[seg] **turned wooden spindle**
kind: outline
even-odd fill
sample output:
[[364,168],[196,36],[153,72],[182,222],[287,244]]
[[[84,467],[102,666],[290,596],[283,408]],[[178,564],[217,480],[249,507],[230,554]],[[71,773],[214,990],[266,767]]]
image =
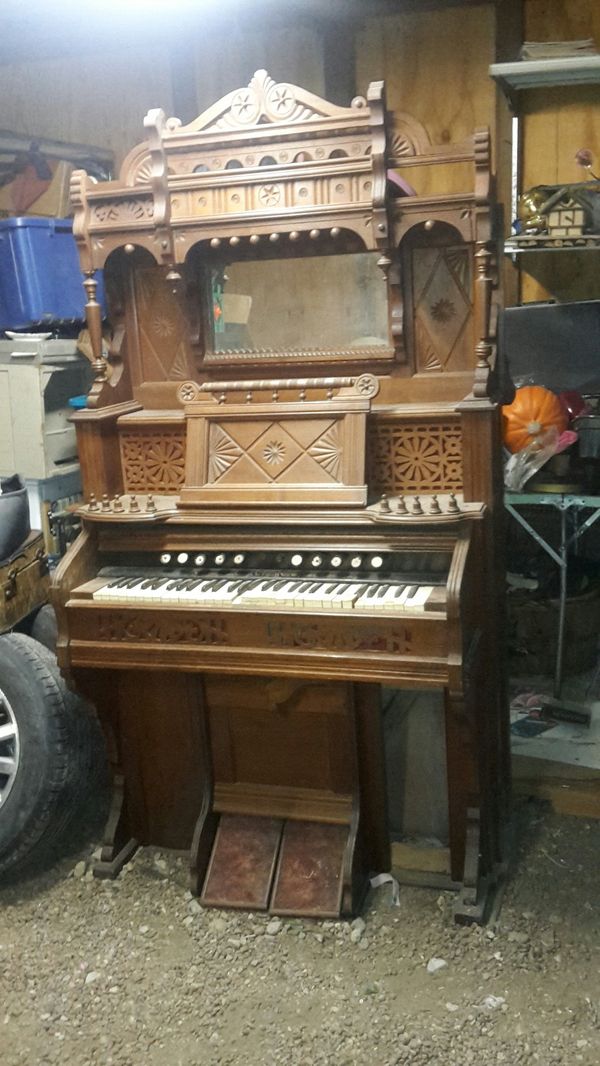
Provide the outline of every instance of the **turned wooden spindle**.
[[86,320],[90,338],[90,343],[93,356],[92,367],[95,379],[102,381],[107,379],[107,364],[102,352],[102,312],[101,307],[96,298],[97,288],[97,282],[93,275],[95,271],[87,271],[83,284],[87,297],[85,308]]
[[475,350],[478,370],[486,372],[490,371],[490,360],[493,350],[490,339],[491,300],[494,281],[492,273],[492,243],[482,241],[477,244],[477,250],[474,257],[476,270],[475,287],[475,314],[477,342]]

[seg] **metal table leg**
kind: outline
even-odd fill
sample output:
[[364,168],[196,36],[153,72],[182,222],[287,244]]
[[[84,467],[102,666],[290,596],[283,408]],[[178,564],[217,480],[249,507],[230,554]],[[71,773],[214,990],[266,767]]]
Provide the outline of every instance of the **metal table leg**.
[[567,509],[560,509],[560,546],[559,550],[560,558],[560,587],[558,628],[556,661],[553,694],[555,698],[559,698],[561,692],[564,649],[565,619],[567,592],[567,554],[568,550],[567,537]]

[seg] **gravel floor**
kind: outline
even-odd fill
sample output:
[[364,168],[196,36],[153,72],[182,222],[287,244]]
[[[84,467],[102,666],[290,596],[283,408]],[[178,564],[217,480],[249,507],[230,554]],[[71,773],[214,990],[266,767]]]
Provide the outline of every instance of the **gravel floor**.
[[385,889],[379,890],[363,918],[353,924],[274,919],[250,914],[204,910],[189,896],[184,859],[147,849],[138,853],[129,870],[114,883],[93,881],[88,867],[92,846],[42,876],[0,890],[0,1056],[1,1066],[88,1066],[299,1066],[356,1064],[430,1066],[534,1063],[595,1066],[600,1062],[600,970],[598,905],[600,823],[559,817],[532,803],[517,811],[519,842],[513,874],[496,928],[458,928],[451,919],[451,896],[421,889],[402,889],[400,907],[391,908]]

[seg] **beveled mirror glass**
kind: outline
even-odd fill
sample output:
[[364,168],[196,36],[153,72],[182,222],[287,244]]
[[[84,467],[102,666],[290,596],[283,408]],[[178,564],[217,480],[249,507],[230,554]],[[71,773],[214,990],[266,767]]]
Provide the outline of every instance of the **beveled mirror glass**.
[[389,352],[387,286],[374,253],[353,254],[254,261],[241,261],[230,264],[223,270],[213,270],[211,276],[211,304],[213,335],[212,355],[217,361],[220,355],[275,353],[283,359],[317,358],[320,351],[341,359],[354,357],[354,353]]

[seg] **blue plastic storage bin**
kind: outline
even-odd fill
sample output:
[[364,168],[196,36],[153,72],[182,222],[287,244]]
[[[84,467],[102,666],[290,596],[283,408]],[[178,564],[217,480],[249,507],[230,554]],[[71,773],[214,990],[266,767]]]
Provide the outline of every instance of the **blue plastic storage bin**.
[[[86,298],[76,243],[72,233],[72,220],[35,217],[18,217],[0,220],[0,330],[22,330],[40,327],[47,329],[60,328],[84,320]],[[104,309],[104,292],[100,270],[96,275],[98,282],[98,299]]]

